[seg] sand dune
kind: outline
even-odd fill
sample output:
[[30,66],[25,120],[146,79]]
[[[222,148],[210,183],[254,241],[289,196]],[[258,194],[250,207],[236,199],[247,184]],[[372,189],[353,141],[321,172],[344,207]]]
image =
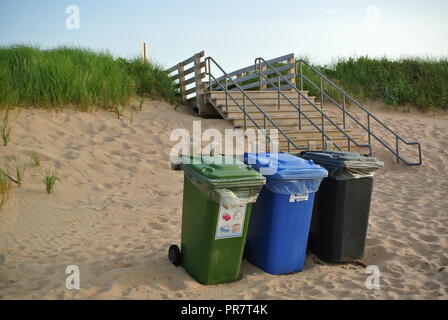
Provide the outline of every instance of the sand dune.
[[[14,123],[12,140],[8,147],[0,147],[0,166],[27,165],[24,187],[14,190],[12,198],[0,211],[0,255],[4,255],[4,261],[0,268],[0,299],[253,299],[448,299],[448,134],[446,118],[378,111],[378,116],[406,137],[417,138],[424,146],[424,164],[420,167],[410,167],[395,163],[391,154],[376,146],[375,155],[385,161],[386,168],[378,172],[375,183],[366,251],[363,263],[377,265],[381,272],[381,290],[368,290],[365,285],[366,275],[364,267],[348,264],[315,263],[308,255],[304,272],[296,274],[279,276],[269,275],[244,261],[242,267],[242,279],[234,283],[204,287],[188,276],[183,269],[172,266],[167,259],[167,249],[170,244],[179,244],[183,173],[170,170],[169,154],[172,144],[168,138],[174,128],[191,128],[193,120],[201,120],[204,128],[232,128],[224,120],[200,119],[181,106],[176,110],[165,102],[146,101],[142,112],[135,114],[132,124],[129,118],[119,119],[111,112],[83,113],[64,111],[56,114],[34,109],[21,111]],[[65,290],[65,267],[73,264],[79,266],[81,273],[81,290]],[[40,175],[46,168],[57,169],[60,178],[53,195],[46,194]],[[41,167],[33,167],[29,156],[32,151],[38,152],[42,160]]]

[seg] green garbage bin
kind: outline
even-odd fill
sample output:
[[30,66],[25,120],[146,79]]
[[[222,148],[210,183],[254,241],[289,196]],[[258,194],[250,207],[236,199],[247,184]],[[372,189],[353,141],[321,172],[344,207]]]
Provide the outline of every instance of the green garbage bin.
[[181,166],[184,172],[184,185],[181,238],[181,250],[175,244],[169,248],[169,260],[176,265],[182,265],[187,272],[200,283],[206,285],[229,282],[238,280],[252,204],[256,201],[258,194],[265,182],[265,178],[249,166],[233,158],[222,156],[217,157],[203,156],[199,158],[190,158],[188,163],[184,162]]

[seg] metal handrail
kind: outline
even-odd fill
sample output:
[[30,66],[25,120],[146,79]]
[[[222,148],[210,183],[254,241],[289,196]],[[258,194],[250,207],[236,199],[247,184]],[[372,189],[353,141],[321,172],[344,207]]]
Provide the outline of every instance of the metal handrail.
[[[246,110],[246,104],[245,102],[247,98],[263,115],[264,117],[264,126],[265,138],[271,142],[270,136],[268,138],[267,132],[266,119],[285,137],[288,143],[288,152],[291,152],[291,145],[298,150],[303,150],[303,148],[298,147],[286,134],[282,129],[278,127],[276,123],[272,120],[270,116],[266,114],[262,108],[249,96],[246,93],[224,70],[212,57],[207,57],[205,60],[205,74],[209,76],[209,88],[212,92],[213,87],[211,81],[212,77],[213,79],[225,93],[226,97],[226,112],[228,112],[228,96],[240,109],[244,115],[244,128],[246,132],[246,118],[247,116],[259,130],[263,130],[259,126]],[[229,92],[227,82],[229,78],[232,83],[243,95],[243,101],[244,106],[242,107],[237,101]],[[223,74],[225,78],[225,87],[215,78],[211,72],[210,62],[212,62]]]
[[[419,142],[411,142],[407,141],[391,129],[368,110],[359,102],[347,93],[327,77],[320,72],[318,70],[302,59],[296,60],[296,71],[299,63],[300,71],[300,87],[303,91],[303,80],[305,80],[321,93],[321,101],[322,105],[324,96],[336,105],[343,113],[343,123],[345,129],[345,120],[346,114],[363,129],[367,131],[369,144],[371,143],[371,137],[373,137],[394,155],[395,155],[398,163],[400,160],[407,165],[412,166],[422,165],[422,157],[421,146]],[[390,133],[395,136],[395,150],[379,137],[371,131],[371,119],[374,120]],[[407,145],[418,145],[418,152],[419,162],[411,162],[400,156],[399,143],[400,141]],[[349,112],[346,110],[345,105],[346,97],[367,114],[367,127],[365,126]],[[342,106],[325,92],[323,86],[323,79],[325,79],[329,84],[343,95],[343,104]],[[302,64],[304,64],[320,77],[321,81],[321,88],[315,84],[307,77],[302,73]]]
[[[349,135],[349,134],[330,118],[321,110],[322,104],[320,108],[305,95],[292,83],[285,77],[274,67],[268,62],[264,58],[258,57],[260,58],[255,59],[255,65],[256,71],[259,70],[261,76],[263,75],[261,71],[261,64],[266,65],[277,72],[279,85],[276,87],[268,77],[267,79],[271,84],[275,86],[277,90],[280,98],[280,94],[299,112],[299,127],[301,127],[301,118],[300,116],[304,116],[318,131],[322,133],[322,148],[324,148],[325,142],[325,138],[333,143],[340,152],[343,149],[337,145],[325,132],[324,122],[324,118],[326,119],[341,132],[342,132],[347,139],[348,144],[347,146],[349,151],[351,151],[351,143],[353,143],[358,147],[365,147],[369,149],[369,153],[372,154],[372,149],[370,144],[360,144]],[[301,109],[301,99],[302,97],[310,104],[321,114],[322,120],[322,129],[311,120]],[[298,106],[287,97],[284,92],[280,90],[280,77],[284,81],[294,90],[298,93]]]

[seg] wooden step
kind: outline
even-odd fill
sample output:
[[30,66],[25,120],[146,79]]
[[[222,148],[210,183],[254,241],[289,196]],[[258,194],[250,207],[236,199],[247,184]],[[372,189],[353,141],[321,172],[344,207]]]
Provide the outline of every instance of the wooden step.
[[[279,92],[275,91],[245,91],[246,95],[252,98],[261,99],[265,98],[269,99],[272,98],[277,98]],[[207,92],[206,95],[207,95],[213,99],[217,99],[221,98],[225,99],[226,93],[223,91],[215,91],[211,92]],[[297,98],[299,94],[298,92],[294,91],[282,91],[283,94],[289,98]],[[243,94],[242,92],[238,91],[229,91],[228,93],[233,96],[242,98]],[[309,91],[302,91],[303,96],[308,96]]]
[[[252,99],[255,103],[261,107],[268,106],[274,106],[278,107],[278,98],[274,98],[270,99],[265,98],[261,99]],[[227,102],[229,106],[236,106],[238,102],[238,104],[242,106],[245,104],[242,98],[241,99],[235,98],[235,101],[229,97]],[[309,101],[305,100],[306,99],[301,99],[301,105],[306,105],[312,103],[316,105],[320,106],[320,103],[316,102],[314,97],[308,97]],[[220,106],[226,106],[226,99],[211,99],[215,105]],[[287,100],[281,97],[280,102],[280,106],[285,105],[293,105]],[[290,101],[298,106],[298,97],[294,98],[291,98]],[[255,105],[248,99],[246,99],[246,107],[253,106]]]
[[[310,142],[314,142],[316,146],[322,146],[322,137],[308,138],[294,139],[290,137],[289,137],[291,141],[292,141],[297,145],[301,145],[305,146],[306,144]],[[341,147],[346,146],[348,146],[348,142],[347,138],[343,137],[330,137],[333,142],[337,144]],[[288,142],[285,137],[280,134],[279,137],[282,136],[283,139],[279,139],[279,142],[280,147],[287,146]],[[352,137],[358,144],[362,144],[359,136],[355,136],[357,137]],[[351,146],[355,145],[353,141],[351,141]],[[329,139],[325,139],[326,142]]]
[[[264,110],[264,113],[271,117],[275,116],[279,116],[287,118],[291,118],[293,117],[299,119],[299,112],[296,110]],[[225,114],[227,120],[236,119],[244,119],[244,113],[240,111],[235,111],[227,113],[223,110],[223,114]],[[309,117],[312,116],[321,116],[321,113],[317,110],[307,110],[306,111],[302,110],[303,114],[300,114],[303,120],[305,120],[305,115]],[[255,109],[256,110],[250,110],[246,113],[252,117],[257,116],[262,117],[263,113]]]
[[[298,117],[299,116],[293,117],[272,116],[271,118],[274,123],[279,127],[284,130],[289,129],[298,129],[299,120]],[[252,118],[260,127],[264,127],[264,118],[262,114]],[[322,118],[319,116],[309,116],[308,118],[320,127]],[[231,119],[235,127],[240,127],[244,126],[244,119]],[[302,126],[307,127],[314,126],[307,120],[302,118]],[[250,119],[246,119],[246,127],[256,127],[254,123]],[[270,128],[276,127],[266,118],[266,126]],[[330,126],[334,126],[326,119],[324,119],[324,124]],[[335,118],[330,117],[336,124],[340,125]]]
[[[258,106],[264,110],[279,110],[279,106],[277,102],[273,103],[258,104]],[[316,110],[316,107],[320,109],[320,103],[315,103],[315,106],[305,102],[300,105],[302,110]],[[280,104],[280,110],[284,109],[285,110],[296,110],[295,106],[285,101]],[[234,103],[229,103],[228,108],[230,112],[230,110],[241,111],[238,105]],[[225,111],[226,107],[225,101],[224,103],[214,101],[213,103],[216,107],[220,108]],[[256,106],[251,103],[246,103],[246,110],[258,110]],[[244,106],[241,102],[240,105],[243,109]],[[294,105],[298,107],[297,103]]]
[[[344,151],[356,152],[360,154],[367,154],[369,153],[369,149],[367,147],[363,147],[351,146],[351,148],[349,151],[346,145],[345,146],[341,146],[341,149]],[[278,148],[280,152],[296,154],[299,153],[293,146],[291,146],[291,150],[289,151],[287,146],[285,147]],[[321,145],[317,146],[316,147],[314,150],[319,151],[323,150],[322,149]],[[308,148],[308,146],[299,146],[297,147],[304,148]],[[335,147],[334,150],[337,150]]]
[[[320,140],[323,134],[315,128],[314,129],[302,130],[283,130],[291,139],[311,139],[315,138]],[[347,139],[343,132],[336,129],[327,130],[326,128],[325,133],[331,138],[342,138]],[[358,136],[353,136],[352,131],[350,130],[344,130],[349,135],[354,137],[361,138]],[[286,141],[286,138],[279,132],[278,139]],[[245,135],[249,138],[255,134],[256,137],[256,132],[253,134],[249,133]]]

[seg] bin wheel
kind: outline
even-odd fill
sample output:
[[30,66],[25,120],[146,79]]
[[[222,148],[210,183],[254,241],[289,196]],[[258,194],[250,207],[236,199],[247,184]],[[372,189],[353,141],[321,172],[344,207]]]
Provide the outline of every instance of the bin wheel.
[[176,245],[171,245],[169,248],[168,256],[169,260],[173,265],[178,266],[181,264],[181,252],[178,246]]

